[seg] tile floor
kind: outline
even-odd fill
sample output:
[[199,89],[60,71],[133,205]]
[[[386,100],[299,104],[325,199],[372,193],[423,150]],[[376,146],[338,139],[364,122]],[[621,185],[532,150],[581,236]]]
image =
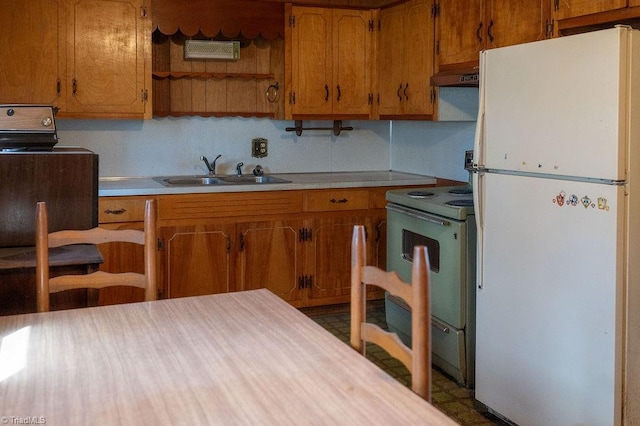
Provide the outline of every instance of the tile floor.
[[[505,423],[487,414],[482,414],[474,408],[473,391],[459,385],[436,369],[432,370],[432,404],[463,426],[471,425],[478,426],[505,425]],[[326,309],[303,309],[304,313],[344,342],[349,345],[350,323],[348,304],[337,307]],[[398,361],[388,355],[385,351],[373,344],[367,344],[367,357],[405,385],[410,386],[411,376],[407,369]],[[369,321],[386,328],[383,302],[370,303],[367,315]]]

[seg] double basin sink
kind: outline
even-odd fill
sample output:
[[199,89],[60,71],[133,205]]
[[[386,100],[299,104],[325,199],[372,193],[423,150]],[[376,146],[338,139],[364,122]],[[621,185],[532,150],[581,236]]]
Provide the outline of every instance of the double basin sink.
[[231,175],[226,176],[166,176],[154,177],[154,180],[166,186],[209,186],[216,185],[239,184],[266,184],[289,183],[290,181],[273,176],[265,176],[245,175],[241,176]]

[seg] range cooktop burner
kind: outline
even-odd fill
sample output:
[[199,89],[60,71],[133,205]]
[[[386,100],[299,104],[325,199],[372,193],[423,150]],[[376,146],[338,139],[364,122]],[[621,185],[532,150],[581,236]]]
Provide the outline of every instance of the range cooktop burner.
[[472,194],[472,189],[470,188],[464,187],[462,188],[455,188],[448,191],[449,193],[459,195],[465,195]]
[[461,200],[455,200],[449,201],[445,204],[452,206],[457,207],[469,207],[473,206],[473,199],[459,199]]
[[433,192],[423,191],[411,191],[407,193],[407,197],[408,196],[412,198],[424,198],[429,197],[434,195],[434,193]]

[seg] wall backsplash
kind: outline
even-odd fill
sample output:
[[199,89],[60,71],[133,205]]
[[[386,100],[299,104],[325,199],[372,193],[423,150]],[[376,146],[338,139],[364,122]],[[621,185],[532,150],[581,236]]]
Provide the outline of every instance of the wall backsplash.
[[[345,131],[336,137],[329,131],[306,131],[299,137],[293,132],[286,132],[285,128],[294,126],[293,121],[279,121],[262,119],[185,117],[187,118],[164,118],[145,121],[81,120],[58,120],[59,145],[80,146],[100,154],[100,176],[148,176],[164,174],[202,174],[208,171],[199,156],[205,155],[211,160],[222,153],[218,163],[218,173],[234,173],[237,162],[244,162],[244,170],[250,170],[259,163],[270,173],[375,170],[389,170],[389,123],[374,121],[350,122],[355,130],[349,132]],[[267,138],[269,151],[267,158],[251,158],[251,140],[258,137]],[[332,122],[304,122],[305,126],[318,127],[331,126]]]
[[[221,154],[218,164],[218,173],[233,173],[237,162],[244,162],[244,172],[248,172],[259,163],[270,173],[392,170],[466,181],[468,174],[462,169],[464,150],[473,148],[473,123],[466,122],[435,123],[429,122],[349,121],[342,124],[355,127],[353,131],[343,131],[340,136],[334,136],[331,131],[305,131],[300,137],[284,128],[293,126],[293,122],[262,119],[185,117],[181,118],[165,118],[142,121],[114,120],[57,120],[59,146],[80,146],[98,153],[100,157],[100,176],[147,176],[177,174],[203,174],[208,171],[199,156],[206,155],[210,160]],[[257,137],[268,138],[269,155],[265,158],[251,158],[251,139]],[[332,126],[330,121],[304,121],[306,127]]]

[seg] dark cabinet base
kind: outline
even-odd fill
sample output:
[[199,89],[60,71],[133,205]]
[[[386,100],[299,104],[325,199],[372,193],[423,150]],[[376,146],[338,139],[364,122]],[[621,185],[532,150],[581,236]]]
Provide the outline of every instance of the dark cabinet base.
[[[12,249],[0,249],[0,316],[36,312],[35,248],[24,247]],[[51,256],[51,276],[70,274],[84,274],[96,271],[102,262],[102,257],[96,246],[78,246],[68,250],[53,252]],[[90,290],[80,289],[51,294],[50,299],[50,310],[69,309],[97,305],[99,294],[97,290]]]

